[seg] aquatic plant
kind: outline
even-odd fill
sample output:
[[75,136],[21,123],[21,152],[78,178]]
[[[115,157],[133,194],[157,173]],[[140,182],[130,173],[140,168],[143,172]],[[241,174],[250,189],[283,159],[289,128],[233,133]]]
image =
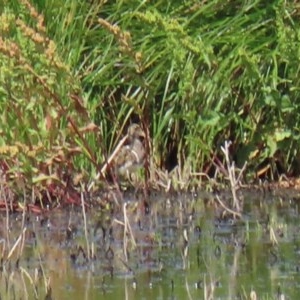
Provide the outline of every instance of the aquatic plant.
[[69,203],[80,203],[80,182],[86,183],[99,172],[131,122],[140,123],[145,133],[147,158],[145,164],[146,183],[159,187],[189,188],[212,178],[223,182],[223,176],[215,178],[218,162],[225,163],[221,148],[225,140],[231,141],[230,155],[238,169],[248,162],[244,180],[252,180],[256,177],[278,179],[281,174],[298,175],[299,155],[298,139],[299,107],[298,45],[299,25],[298,10],[295,2],[271,1],[267,3],[217,0],[201,3],[175,1],[152,3],[136,1],[115,2],[107,1],[54,1],[2,0],[0,8],[0,69],[0,102],[1,116],[0,141],[1,165],[6,186],[16,192],[36,188],[36,195],[44,204],[63,198]]

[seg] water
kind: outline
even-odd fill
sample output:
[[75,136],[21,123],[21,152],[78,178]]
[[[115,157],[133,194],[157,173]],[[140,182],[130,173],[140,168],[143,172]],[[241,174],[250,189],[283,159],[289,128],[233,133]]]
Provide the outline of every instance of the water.
[[[8,232],[7,223],[6,215],[2,215],[0,234],[3,261],[0,280],[0,296],[4,299],[32,299],[36,294],[38,299],[45,299],[47,283],[51,289],[47,299],[210,299],[249,299],[251,291],[256,293],[259,299],[278,299],[284,295],[287,299],[296,299],[300,292],[300,251],[298,198],[296,191],[286,191],[267,193],[256,191],[243,192],[244,209],[242,219],[234,219],[213,201],[215,196],[205,193],[179,195],[157,195],[149,199],[129,200],[125,210],[121,207],[104,212],[95,207],[87,211],[87,234],[85,230],[81,208],[62,209],[38,215],[27,213],[25,217],[20,214],[10,214]],[[124,213],[128,219],[128,232],[124,236]],[[22,228],[26,228],[23,237],[14,249],[14,245],[22,232]],[[223,199],[230,198],[230,193],[224,193]],[[124,256],[124,242],[127,246]]]

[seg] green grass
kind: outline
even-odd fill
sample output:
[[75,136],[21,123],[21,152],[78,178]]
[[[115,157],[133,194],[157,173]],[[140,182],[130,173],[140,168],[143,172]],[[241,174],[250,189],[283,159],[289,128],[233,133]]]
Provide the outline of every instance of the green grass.
[[[213,0],[201,3],[190,1],[159,1],[154,4],[137,1],[43,1],[31,1],[31,6],[24,1],[2,1],[0,29],[0,107],[1,111],[0,148],[2,164],[6,165],[13,177],[21,177],[27,185],[46,183],[40,175],[55,176],[64,185],[63,174],[82,174],[85,180],[94,175],[118,141],[129,122],[141,122],[144,128],[150,128],[151,169],[171,169],[178,164],[181,173],[188,169],[185,179],[191,177],[191,172],[203,172],[213,176],[215,169],[215,161],[224,161],[220,147],[227,140],[232,140],[231,155],[240,167],[248,160],[247,178],[253,179],[256,172],[266,166],[271,166],[264,176],[275,180],[280,174],[297,175],[299,162],[299,42],[300,29],[297,4],[285,1],[254,2]],[[40,13],[34,14],[33,7]]]

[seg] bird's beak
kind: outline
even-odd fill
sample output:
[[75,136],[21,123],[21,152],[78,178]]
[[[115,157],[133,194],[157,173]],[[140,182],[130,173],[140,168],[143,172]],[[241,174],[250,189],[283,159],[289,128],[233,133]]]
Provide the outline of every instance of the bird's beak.
[[140,126],[137,132],[138,137],[143,138],[147,137],[146,136],[144,131],[143,131],[141,127]]

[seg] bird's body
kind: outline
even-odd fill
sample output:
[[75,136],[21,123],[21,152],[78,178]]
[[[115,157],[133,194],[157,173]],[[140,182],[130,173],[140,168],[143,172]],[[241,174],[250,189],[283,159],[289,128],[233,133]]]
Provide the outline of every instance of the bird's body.
[[144,162],[145,152],[142,142],[136,138],[131,145],[125,145],[117,156],[115,161],[115,165],[117,172],[121,175],[125,175],[128,171],[129,173],[133,172],[143,165]]
[[[118,144],[101,169],[101,170],[96,176],[95,180],[98,180],[101,175],[101,173],[104,178],[108,169],[113,172],[115,176],[119,176],[123,177],[128,176],[139,168],[143,166],[146,154],[144,144],[144,140],[145,136],[144,132],[139,125],[134,123],[128,127],[127,135],[120,140]],[[88,187],[88,191],[92,190],[95,182],[94,180]]]
[[127,137],[124,144],[116,154],[113,159],[113,163],[115,170],[119,175],[123,176],[129,173],[135,172],[137,169],[143,165],[145,157],[145,150],[143,142],[145,136],[144,133],[138,124],[132,124],[128,129]]

